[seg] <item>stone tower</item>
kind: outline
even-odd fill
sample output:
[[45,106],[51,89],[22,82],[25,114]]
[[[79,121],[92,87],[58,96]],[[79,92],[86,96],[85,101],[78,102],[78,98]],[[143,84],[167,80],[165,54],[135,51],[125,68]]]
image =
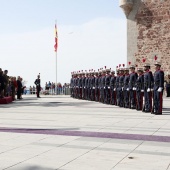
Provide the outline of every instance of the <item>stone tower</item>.
[[161,61],[164,72],[170,72],[170,0],[119,0],[120,6],[123,10],[127,19],[127,52],[127,60],[134,64],[138,65],[139,67],[142,66],[142,59],[146,57],[146,62],[149,62],[152,66],[154,63],[155,54],[158,57],[157,61]]

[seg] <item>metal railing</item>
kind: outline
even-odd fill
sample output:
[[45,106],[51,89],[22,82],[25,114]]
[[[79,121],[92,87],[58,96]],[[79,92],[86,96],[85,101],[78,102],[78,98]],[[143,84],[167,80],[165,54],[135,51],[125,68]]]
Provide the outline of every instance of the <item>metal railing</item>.
[[[41,89],[40,94],[47,95],[70,95],[70,88],[58,88],[56,89],[42,90]],[[26,90],[26,94],[25,92],[24,94],[36,95],[37,90],[35,90],[37,89],[33,90],[29,91],[31,90]]]

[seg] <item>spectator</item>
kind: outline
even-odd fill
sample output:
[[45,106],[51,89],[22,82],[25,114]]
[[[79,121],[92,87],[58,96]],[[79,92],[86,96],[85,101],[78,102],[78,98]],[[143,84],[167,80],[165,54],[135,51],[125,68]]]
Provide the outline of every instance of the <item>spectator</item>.
[[35,94],[35,86],[33,86],[33,94]]
[[21,97],[22,89],[22,85],[20,76],[18,76],[17,81],[17,99],[20,99],[18,100],[23,99]]
[[12,77],[11,80],[11,92],[12,90],[11,94],[12,92],[11,96],[12,94],[12,99],[15,100],[17,99],[15,98],[17,86],[16,77]]
[[4,96],[7,96],[7,91],[9,83],[9,76],[6,74],[8,74],[8,70],[5,70],[3,75],[4,79]]
[[46,82],[45,86],[45,90],[49,90],[49,88],[47,82]]
[[2,69],[0,67],[0,98],[3,98],[4,96],[4,78]]
[[48,86],[50,90],[51,88],[51,82],[49,80]]
[[32,89],[31,85],[29,89],[30,93],[31,95],[32,93],[33,87]]

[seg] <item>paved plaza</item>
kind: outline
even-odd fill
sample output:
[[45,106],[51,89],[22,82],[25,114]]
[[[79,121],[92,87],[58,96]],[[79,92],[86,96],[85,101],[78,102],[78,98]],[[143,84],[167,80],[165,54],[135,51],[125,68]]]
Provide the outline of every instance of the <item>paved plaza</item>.
[[164,104],[163,115],[154,115],[147,113],[143,113],[139,111],[126,109],[94,102],[73,99],[68,96],[43,96],[39,100],[34,96],[26,95],[23,100],[14,102],[7,105],[0,105],[0,170],[87,170],[170,170],[170,99],[164,98]]

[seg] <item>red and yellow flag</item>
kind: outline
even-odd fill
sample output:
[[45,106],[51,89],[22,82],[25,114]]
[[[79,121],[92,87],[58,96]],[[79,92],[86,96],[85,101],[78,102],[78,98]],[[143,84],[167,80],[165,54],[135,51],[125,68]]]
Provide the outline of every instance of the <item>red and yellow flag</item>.
[[58,36],[57,27],[55,23],[55,43],[54,48],[55,52],[57,52],[58,46]]

